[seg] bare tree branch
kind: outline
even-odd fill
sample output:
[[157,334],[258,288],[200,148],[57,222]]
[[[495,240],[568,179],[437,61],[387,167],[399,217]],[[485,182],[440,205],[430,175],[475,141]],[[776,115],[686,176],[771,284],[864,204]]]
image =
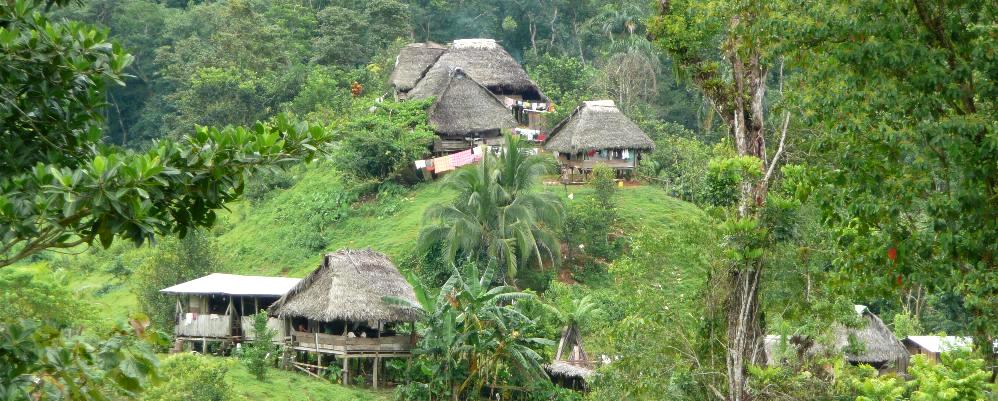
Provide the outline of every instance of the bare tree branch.
[[777,152],[769,164],[769,167],[763,179],[763,185],[768,186],[770,180],[779,159],[784,151],[784,147],[790,116],[790,112],[786,112],[783,124],[781,136]]

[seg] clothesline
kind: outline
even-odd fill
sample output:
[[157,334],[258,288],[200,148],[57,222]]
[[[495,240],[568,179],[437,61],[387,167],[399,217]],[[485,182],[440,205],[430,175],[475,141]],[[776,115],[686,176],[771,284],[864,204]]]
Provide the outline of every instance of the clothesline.
[[459,152],[431,159],[419,160],[415,161],[416,170],[427,169],[428,171],[440,173],[452,170],[465,165],[474,163],[478,161],[482,158],[483,151],[481,146],[474,146],[476,147]]

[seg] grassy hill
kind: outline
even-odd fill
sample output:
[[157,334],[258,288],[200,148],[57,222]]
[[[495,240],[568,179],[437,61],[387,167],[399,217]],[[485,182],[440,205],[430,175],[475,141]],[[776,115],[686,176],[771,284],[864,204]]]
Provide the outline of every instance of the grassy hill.
[[[400,193],[362,198],[350,194],[357,192],[336,171],[320,166],[301,170],[293,186],[272,191],[261,199],[236,203],[220,216],[220,222],[212,231],[217,243],[222,271],[231,273],[302,277],[314,268],[322,253],[339,249],[371,247],[397,260],[414,248],[424,211],[434,203],[450,201],[455,195],[438,181],[422,184]],[[630,186],[619,189],[617,199],[621,221],[616,234],[626,243],[624,255],[608,265],[609,278],[561,288],[561,297],[573,298],[586,294],[595,294],[609,312],[601,320],[608,324],[628,316],[638,316],[665,303],[681,308],[695,293],[707,267],[705,255],[716,242],[709,217],[694,205],[668,196],[660,188],[652,186]],[[116,243],[110,250],[92,250],[75,255],[59,256],[39,266],[62,267],[72,277],[68,282],[82,297],[94,300],[108,319],[120,318],[137,309],[137,303],[127,280],[119,282],[106,272],[108,263],[116,259],[134,267],[157,251],[151,247],[136,248],[126,243]],[[249,379],[248,373],[235,369],[230,375],[241,384],[237,387],[255,399],[274,400],[309,399],[386,399],[387,394],[345,389],[290,372],[275,372],[273,382],[261,383]],[[542,188],[567,198],[570,192],[576,200],[592,191],[584,186],[568,187],[553,185]],[[603,334],[587,343],[596,352],[611,352],[614,346],[614,336]]]

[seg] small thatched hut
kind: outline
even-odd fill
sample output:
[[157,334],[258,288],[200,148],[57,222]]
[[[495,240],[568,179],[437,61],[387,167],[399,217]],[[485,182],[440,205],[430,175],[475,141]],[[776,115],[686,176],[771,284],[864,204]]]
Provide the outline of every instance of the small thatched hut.
[[654,142],[632,121],[620,111],[612,100],[600,100],[596,101],[586,101],[575,109],[567,118],[554,127],[545,145],[545,149],[555,153],[562,167],[563,179],[570,179],[575,174],[586,174],[597,164],[604,164],[620,172],[630,171],[637,167],[642,152],[654,150]]
[[409,93],[410,97],[431,96],[441,84],[440,80],[447,76],[439,72],[455,67],[461,68],[470,76],[494,93],[518,100],[540,100],[544,99],[540,90],[517,61],[501,46],[494,39],[463,39],[454,41],[451,45],[438,59]]
[[411,90],[437,60],[446,50],[446,46],[431,42],[424,43],[412,43],[401,49],[399,55],[397,56],[395,66],[390,77],[390,82],[394,89],[398,98],[404,98],[407,92]]
[[[850,328],[837,323],[832,329],[833,339],[830,348],[819,344],[810,345],[802,354],[807,355],[816,355],[842,352],[848,362],[855,365],[866,364],[878,369],[881,373],[894,372],[902,372],[906,370],[909,357],[907,350],[882,320],[864,305],[855,305],[855,310],[864,322],[863,326],[858,328]],[[767,336],[765,342],[765,349],[769,363],[773,364],[781,362],[776,350],[782,340],[779,336]],[[811,342],[796,338],[789,340],[787,346],[804,347],[800,344],[810,344]]]
[[301,352],[318,354],[317,365],[295,361],[291,363],[302,370],[328,369],[322,362],[322,354],[332,354],[343,361],[344,383],[348,383],[349,369],[348,360],[352,358],[374,358],[374,384],[377,385],[379,366],[383,357],[408,357],[416,339],[410,326],[410,334],[402,334],[400,324],[414,322],[422,317],[422,311],[413,307],[386,302],[386,298],[402,299],[414,304],[418,302],[413,288],[384,254],[368,250],[343,250],[325,255],[320,266],[289,291],[269,308],[270,313],[284,319],[291,328],[290,347]]
[[[495,145],[502,139],[502,130],[516,127],[517,123],[511,113],[498,98],[482,85],[470,77],[460,68],[453,68],[446,70],[435,70],[429,74],[445,74],[439,81],[440,85],[432,95],[436,99],[427,111],[430,125],[441,137],[434,144],[434,153],[447,153],[464,150],[481,143]],[[414,93],[414,98],[423,95]]]
[[563,328],[554,360],[544,367],[548,374],[555,383],[567,388],[582,389],[587,389],[587,379],[594,374],[594,363],[590,360],[583,347],[581,334],[577,325],[572,324]]

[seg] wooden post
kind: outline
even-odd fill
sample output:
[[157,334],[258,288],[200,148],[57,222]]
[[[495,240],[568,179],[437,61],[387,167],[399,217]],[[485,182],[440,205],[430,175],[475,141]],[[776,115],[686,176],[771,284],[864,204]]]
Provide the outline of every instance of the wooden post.
[[259,299],[258,297],[254,297],[254,308],[255,308],[253,313],[254,315],[259,312]]
[[348,387],[349,383],[349,367],[348,360],[349,358],[345,355],[344,354],[343,363],[343,385]]
[[205,355],[209,354],[208,353],[207,346],[207,342],[206,337],[202,337],[202,353]]
[[379,372],[379,368],[381,360],[381,358],[376,354],[375,359],[374,357],[373,378],[373,387],[376,391],[378,388]]

